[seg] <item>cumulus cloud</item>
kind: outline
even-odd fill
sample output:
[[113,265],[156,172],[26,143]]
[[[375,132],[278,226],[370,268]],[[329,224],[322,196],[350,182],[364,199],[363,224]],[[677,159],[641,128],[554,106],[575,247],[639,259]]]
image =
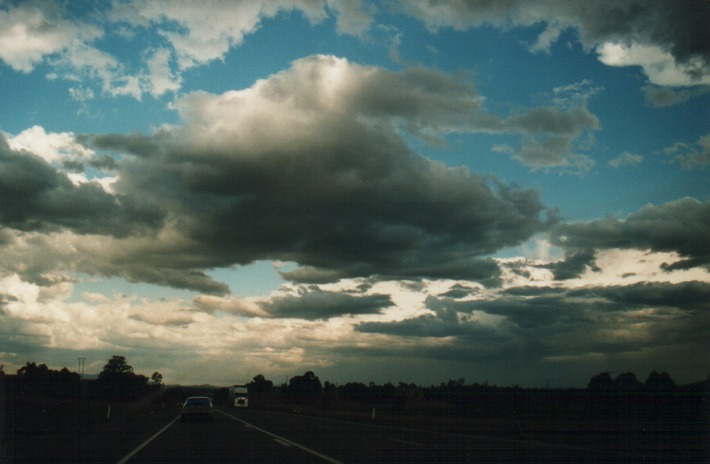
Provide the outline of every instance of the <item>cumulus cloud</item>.
[[598,118],[587,107],[590,100],[603,89],[587,79],[574,83],[553,88],[549,96],[552,105],[543,107],[522,109],[513,113],[499,123],[498,131],[520,135],[521,142],[519,147],[501,143],[492,146],[491,151],[510,155],[524,164],[534,169],[556,170],[561,173],[580,175],[587,174],[596,163],[592,158],[580,152],[594,143],[593,133],[601,128]]
[[376,314],[383,309],[392,305],[392,301],[388,295],[377,294],[365,295],[353,295],[346,293],[326,291],[315,288],[292,295],[277,296],[264,302],[260,305],[270,317],[311,319],[326,319],[343,315]]
[[573,142],[585,131],[599,128],[599,122],[595,115],[585,108],[579,107],[564,111],[554,107],[531,109],[522,114],[512,116],[508,121],[508,126],[525,134],[521,149],[513,155],[526,164],[537,168],[559,166],[574,166],[581,172],[587,172],[591,161],[587,156],[573,154]]
[[[312,129],[308,126],[318,117],[305,111],[318,112],[345,122],[350,114],[356,117],[355,123],[386,126],[396,131],[405,130],[427,141],[442,142],[444,135],[455,132],[507,133],[521,136],[522,143],[519,149],[508,146],[500,152],[509,153],[532,168],[561,168],[569,171],[586,172],[594,162],[586,156],[575,152],[581,139],[599,128],[599,120],[584,105],[599,89],[586,81],[554,89],[554,106],[540,108],[522,109],[507,117],[492,114],[484,108],[485,98],[477,93],[473,85],[459,76],[452,76],[430,69],[415,67],[395,72],[376,67],[358,65],[332,56],[313,56],[294,61],[290,69],[260,80],[250,89],[227,92],[217,99],[213,94],[194,92],[178,100],[176,107],[192,127],[191,137],[199,139],[212,138],[242,145],[241,149],[252,149],[243,145],[255,137],[235,137],[235,131],[224,130],[216,120],[231,117],[250,117],[246,131],[259,134],[262,138],[254,149],[265,150],[265,141],[270,140],[262,123],[269,123],[269,131],[278,131],[281,137],[273,143],[284,143],[285,137],[311,138]],[[282,115],[278,121],[268,115],[279,106],[293,115]],[[244,109],[229,113],[239,102],[247,103]],[[258,104],[263,110],[258,114],[251,109]],[[308,86],[302,82],[307,79],[312,80]]]
[[631,153],[626,151],[614,159],[613,159],[608,162],[608,165],[613,168],[618,168],[624,166],[633,166],[641,164],[643,161],[643,156],[638,154]]
[[664,148],[663,154],[669,156],[673,161],[678,163],[685,169],[689,170],[705,168],[710,164],[710,135],[706,135],[699,138],[696,144],[692,145],[684,143],[677,143],[670,147]]
[[476,324],[469,319],[460,317],[460,313],[453,309],[447,307],[434,297],[428,297],[426,303],[432,313],[393,322],[363,322],[355,326],[357,331],[367,333],[383,333],[391,335],[410,337],[454,337],[469,334],[477,329]]
[[59,6],[49,2],[40,4],[33,2],[21,2],[16,5],[5,3],[0,6],[0,58],[17,71],[28,73],[47,56],[67,50],[76,44],[97,39],[102,35],[102,31],[95,26],[75,22],[64,17],[64,12]]
[[10,148],[17,151],[24,150],[42,158],[49,163],[80,161],[88,160],[94,157],[94,152],[88,149],[76,141],[73,133],[69,132],[55,133],[47,133],[43,127],[39,126],[34,126],[25,130],[13,137],[8,137],[7,142]]
[[[119,61],[116,57],[85,42],[77,42],[57,57],[49,60],[62,77],[71,81],[100,82],[102,93],[112,96],[129,96],[140,100],[142,95],[140,80],[137,76],[130,74],[123,63]],[[81,97],[89,96],[85,94]]]
[[[331,56],[313,56],[296,61],[291,68],[256,82],[252,87],[217,95],[196,91],[175,102],[184,124],[163,127],[151,135],[93,135],[76,138],[67,134],[49,134],[37,128],[12,139],[16,150],[4,141],[2,190],[14,201],[3,203],[2,220],[15,240],[41,242],[54,251],[45,256],[59,256],[47,237],[20,234],[32,231],[59,234],[84,256],[69,260],[73,270],[219,294],[228,294],[228,287],[205,274],[205,269],[248,263],[263,259],[297,263],[298,268],[279,271],[283,277],[296,282],[323,283],[350,277],[375,276],[379,278],[447,278],[472,280],[494,288],[502,283],[499,263],[487,256],[503,248],[519,245],[555,221],[534,190],[524,190],[419,156],[404,142],[403,130],[426,139],[451,132],[512,131],[543,141],[571,140],[597,121],[585,107],[534,108],[503,118],[487,114],[474,87],[459,77],[417,67],[398,72],[357,64]],[[594,266],[595,249],[642,247],[678,253],[685,261],[668,266],[707,265],[707,257],[695,249],[687,227],[659,236],[665,228],[635,226],[647,215],[685,214],[702,228],[702,203],[686,198],[677,206],[648,207],[623,221],[607,219],[588,224],[562,225],[555,229],[555,244],[566,249],[566,259],[550,266],[559,278],[571,278]],[[70,158],[112,170],[109,191],[95,182],[77,182],[33,151],[49,159]],[[589,94],[589,86],[582,83],[556,93]],[[672,228],[673,218],[669,217],[662,223]]]
[[705,72],[705,60],[698,58],[679,66],[671,53],[664,51],[660,46],[647,46],[635,44],[627,45],[620,43],[604,43],[597,48],[597,53],[600,61],[606,65],[619,67],[634,66],[640,66],[648,77],[651,83],[660,86],[681,86],[704,85],[710,84],[710,74]]
[[[574,137],[580,130],[579,120],[595,120],[585,109],[533,109],[504,119],[487,113],[474,87],[460,77],[418,67],[396,72],[328,56],[313,56],[296,61],[291,68],[256,82],[251,88],[215,95],[196,91],[175,102],[184,124],[162,127],[151,135],[94,135],[52,134],[37,126],[5,141],[1,151],[3,193],[14,201],[3,203],[2,223],[9,228],[8,239],[27,252],[31,244],[41,251],[26,269],[9,268],[39,283],[43,259],[47,268],[98,275],[119,276],[131,281],[191,289],[214,295],[229,293],[227,286],[209,277],[204,270],[267,259],[298,263],[298,268],[279,271],[284,278],[297,282],[321,283],[359,276],[470,279],[491,287],[501,285],[499,264],[487,256],[499,249],[520,244],[555,220],[534,190],[524,190],[419,156],[407,146],[403,131],[429,140],[451,132],[510,131],[537,136]],[[101,171],[105,178],[88,177],[88,169]]]
[[[621,366],[629,362],[651,368],[657,363],[677,362],[684,357],[694,359],[705,342],[705,333],[710,326],[710,319],[707,315],[710,284],[706,282],[685,282],[677,284],[657,282],[575,289],[523,286],[499,291],[466,301],[430,296],[426,303],[432,313],[396,321],[361,323],[355,327],[356,331],[396,338],[391,344],[401,357],[418,357],[423,361],[427,359],[474,363],[479,371],[489,369],[502,358],[521,363],[548,376],[557,363],[576,363],[583,369],[591,369],[598,357],[601,366]],[[672,354],[664,350],[670,343],[677,346]],[[424,340],[439,339],[437,346],[427,345]],[[648,359],[649,353],[654,353],[655,359]]]
[[603,63],[618,66],[641,66],[651,81],[655,84],[677,86],[707,84],[710,59],[710,36],[706,20],[710,13],[710,4],[703,0],[688,0],[677,2],[635,0],[584,2],[559,2],[554,0],[533,2],[518,0],[503,2],[478,1],[441,2],[431,1],[399,2],[402,9],[422,21],[433,30],[447,27],[462,30],[486,24],[501,28],[526,27],[544,23],[546,27],[530,47],[534,51],[548,51],[564,30],[575,29],[584,47],[589,50],[596,49]]
[[689,281],[676,284],[665,282],[659,282],[651,283],[645,282],[627,286],[615,286],[588,288],[569,291],[570,298],[593,298],[601,297],[613,304],[618,304],[619,310],[650,307],[665,308],[675,308],[687,311],[707,311],[710,307],[710,284],[706,282]]
[[[93,183],[85,183],[77,185],[70,180],[67,175],[48,164],[45,159],[25,150],[16,151],[12,149],[4,135],[0,133],[0,195],[3,199],[0,209],[0,225],[20,230],[40,230],[49,231],[61,228],[68,228],[76,232],[85,234],[96,233],[112,236],[126,236],[137,227],[151,227],[159,223],[162,217],[159,211],[144,208],[140,203],[126,197],[121,199],[105,192],[100,185]],[[53,150],[51,144],[43,154],[51,157]],[[21,140],[14,145],[22,144]]]
[[201,255],[200,263],[206,267],[248,263],[257,259],[274,259],[299,263],[303,268],[282,275],[303,281],[373,275],[470,277],[489,281],[497,275],[496,263],[482,257],[500,248],[522,242],[545,225],[544,209],[535,191],[522,190],[420,157],[409,149],[399,132],[404,126],[422,135],[477,129],[480,99],[471,86],[452,77],[431,70],[411,69],[399,73],[358,65],[331,56],[315,56],[296,61],[292,68],[255,83],[251,88],[214,95],[202,92],[191,93],[176,103],[185,125],[164,128],[153,135],[97,135],[84,139],[98,149],[110,149],[124,154],[119,178],[113,185],[117,193],[142,199],[148,204],[159,204],[167,211],[175,232],[183,236],[189,248],[175,250],[174,260],[182,260],[192,253]]
[[[364,37],[372,21],[372,9],[356,1],[326,0],[280,0],[265,2],[211,2],[209,8],[193,2],[153,1],[136,0],[128,2],[115,2],[109,7],[92,6],[92,23],[76,20],[63,4],[54,1],[9,3],[0,4],[0,59],[17,71],[28,73],[44,61],[52,66],[51,78],[61,77],[73,82],[82,80],[86,83],[70,89],[71,96],[83,103],[96,96],[89,83],[98,83],[104,95],[127,96],[140,100],[146,92],[156,98],[180,89],[184,70],[222,59],[231,48],[241,45],[245,36],[258,30],[263,19],[275,17],[278,13],[299,11],[314,25],[331,16],[336,17],[336,27],[340,33]],[[142,52],[140,69],[97,47],[96,43],[106,35],[115,33],[121,37],[135,36],[136,28],[155,28],[166,46],[145,48]]]
[[[281,13],[300,12],[313,24],[320,23],[331,15],[335,17],[337,29],[339,33],[363,36],[372,22],[371,11],[358,1],[324,0],[314,1],[298,0],[280,0],[264,2],[251,1],[247,2],[216,1],[210,3],[209,8],[194,2],[156,1],[138,0],[116,4],[107,14],[109,26],[121,25],[133,28],[156,28],[157,32],[165,41],[165,48],[149,51],[145,62],[146,70],[137,76],[141,89],[157,98],[167,92],[175,92],[181,87],[183,71],[218,60],[222,60],[230,49],[240,46],[247,35],[254,33],[260,28],[262,20],[274,17]],[[172,60],[174,54],[175,68]]]
[[566,249],[566,259],[552,266],[560,279],[576,277],[588,266],[594,266],[595,250],[616,249],[636,249],[660,252],[673,252],[678,253],[679,259],[666,265],[666,270],[685,269],[699,266],[710,270],[710,253],[706,244],[706,237],[710,235],[710,202],[706,201],[702,202],[692,198],[685,198],[660,205],[647,205],[623,220],[609,217],[585,223],[560,224],[553,230],[553,243]]
[[642,87],[647,104],[654,107],[666,107],[679,104],[697,96],[703,95],[710,92],[710,87],[706,86],[690,88],[675,88],[652,85]]
[[232,295],[222,296],[200,294],[193,301],[196,309],[203,312],[212,313],[219,311],[239,316],[258,317],[263,317],[268,315],[256,302],[250,302],[236,297]]
[[140,0],[118,5],[110,14],[112,20],[142,27],[157,26],[176,53],[180,68],[185,69],[223,58],[230,48],[241,45],[245,36],[254,32],[259,28],[262,19],[274,17],[281,12],[299,11],[314,24],[326,19],[330,10],[337,16],[337,24],[339,32],[357,35],[362,34],[367,28],[371,20],[370,16],[358,1],[328,1],[280,0],[265,2],[241,2],[219,1],[211,2],[208,8],[195,2],[153,1]]
[[[0,58],[15,70],[27,73],[31,72],[39,63],[48,62],[54,70],[50,75],[54,78],[60,76],[71,81],[86,80],[100,83],[102,91],[106,94],[114,96],[125,95],[140,99],[142,94],[139,78],[128,73],[125,67],[117,58],[91,45],[103,37],[105,32],[101,25],[88,23],[71,18],[63,6],[58,3],[48,2],[21,2],[17,4],[4,3],[0,8]],[[79,87],[70,89],[75,98],[86,99],[93,95],[91,89]]]

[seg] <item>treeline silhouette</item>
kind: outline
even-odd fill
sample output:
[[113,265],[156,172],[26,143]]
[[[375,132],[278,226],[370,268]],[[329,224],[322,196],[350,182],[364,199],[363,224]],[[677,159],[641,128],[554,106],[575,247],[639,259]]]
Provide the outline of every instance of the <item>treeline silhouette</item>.
[[148,377],[135,373],[132,366],[128,364],[125,357],[116,355],[109,359],[97,379],[82,379],[78,373],[70,371],[65,366],[60,370],[52,370],[45,364],[37,364],[33,362],[28,362],[18,370],[15,376],[5,375],[4,382],[7,393],[11,395],[42,396],[58,399],[70,399],[79,397],[124,400],[135,400],[146,394],[153,392],[161,386],[162,376],[157,372],[153,374],[150,383]]
[[[634,373],[626,372],[613,377],[607,371],[591,377],[586,388],[523,388],[518,385],[501,386],[477,383],[467,384],[463,378],[425,387],[412,383],[384,384],[349,382],[339,385],[326,381],[322,383],[313,371],[308,371],[302,375],[293,377],[287,382],[277,387],[260,373],[247,385],[250,392],[250,405],[257,407],[278,404],[324,409],[333,408],[368,410],[372,408],[393,413],[419,412],[431,414],[444,414],[485,417],[577,418],[587,420],[626,420],[643,419],[666,420],[708,420],[710,416],[710,376],[704,381],[678,386],[666,372],[652,371],[644,382],[639,381]],[[226,402],[227,389],[223,388],[214,393],[217,399]]]
[[[604,419],[634,419],[707,420],[710,416],[710,379],[680,386],[675,383],[668,373],[652,371],[642,383],[633,372],[620,373],[615,378],[607,371],[591,377],[586,388],[525,388],[518,385],[500,386],[483,383],[467,383],[461,378],[426,387],[404,382],[379,384],[352,381],[338,385],[328,381],[322,382],[313,371],[307,371],[278,386],[260,374],[247,384],[250,394],[250,407],[366,410],[373,408],[392,413],[415,413],[461,415],[471,417],[526,417]],[[17,376],[5,375],[5,388],[10,395],[40,395],[53,398],[95,398],[130,401],[157,394],[176,399],[199,393],[212,396],[218,404],[227,404],[227,387],[173,387],[161,390],[162,376],[156,371],[151,378],[135,373],[123,356],[113,356],[95,380],[82,379],[78,374],[67,369],[51,370],[46,365],[29,362],[17,371]]]

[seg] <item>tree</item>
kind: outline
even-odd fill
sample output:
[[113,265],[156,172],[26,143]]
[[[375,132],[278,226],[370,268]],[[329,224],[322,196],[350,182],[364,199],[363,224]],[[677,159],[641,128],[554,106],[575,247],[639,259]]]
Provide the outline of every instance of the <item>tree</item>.
[[102,372],[99,375],[99,379],[115,378],[133,375],[133,367],[127,364],[126,358],[123,356],[114,355],[103,368]]
[[650,392],[670,392],[676,390],[676,385],[667,372],[658,373],[654,369],[649,375],[645,382],[645,389]]
[[21,367],[17,372],[17,379],[24,392],[33,392],[37,393],[48,394],[54,397],[69,397],[77,394],[80,378],[78,373],[69,371],[66,367],[59,371],[50,369],[44,364],[37,365],[35,362],[27,362],[25,366]]
[[159,372],[154,372],[151,377],[151,381],[153,385],[162,385],[163,377]]
[[133,370],[133,367],[128,364],[124,356],[113,355],[104,367],[98,378],[98,384],[103,392],[108,398],[123,399],[134,399],[144,392],[147,386],[148,378],[142,375],[136,375]]
[[322,385],[319,379],[312,371],[308,371],[304,375],[291,378],[287,389],[289,394],[296,398],[304,400],[306,399],[315,400],[319,398],[322,389]]
[[609,391],[613,389],[614,382],[609,372],[603,372],[596,375],[591,378],[587,386],[588,390],[597,392],[604,391]]
[[258,373],[253,379],[247,386],[250,393],[260,393],[269,391],[273,386],[273,382],[269,380],[265,379],[264,375]]
[[324,387],[323,391],[324,395],[324,400],[329,404],[332,402],[336,395],[336,385],[328,381],[324,382]]
[[25,366],[21,367],[17,372],[17,378],[21,385],[24,392],[46,392],[50,390],[51,375],[48,367],[44,364],[37,365],[35,362],[27,362]]
[[614,388],[619,391],[623,391],[627,392],[640,390],[643,388],[643,384],[638,380],[635,374],[631,372],[621,373],[614,379]]

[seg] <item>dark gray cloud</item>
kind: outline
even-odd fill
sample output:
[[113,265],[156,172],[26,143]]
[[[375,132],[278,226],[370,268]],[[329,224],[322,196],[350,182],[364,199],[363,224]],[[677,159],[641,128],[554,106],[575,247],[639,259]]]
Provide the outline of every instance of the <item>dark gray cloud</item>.
[[355,327],[357,331],[368,333],[383,333],[400,336],[431,337],[446,337],[465,334],[471,330],[470,324],[460,322],[458,312],[438,303],[437,299],[430,297],[427,300],[427,306],[433,310],[435,314],[428,314],[397,322],[368,322],[360,323]]
[[676,284],[668,283],[642,283],[626,286],[611,286],[598,288],[573,290],[567,295],[572,298],[582,297],[589,298],[600,297],[624,307],[671,307],[686,310],[710,310],[710,284],[696,281],[689,281]]
[[[321,282],[359,276],[467,278],[496,286],[500,272],[495,261],[483,257],[503,247],[518,245],[546,226],[546,211],[536,191],[524,190],[419,156],[409,149],[397,128],[404,126],[419,134],[439,134],[476,126],[468,117],[479,109],[479,98],[469,84],[437,72],[418,69],[398,73],[355,65],[333,57],[314,56],[295,62],[292,68],[258,83],[250,89],[218,95],[194,93],[177,103],[186,124],[182,127],[162,130],[154,135],[87,135],[81,140],[97,149],[114,151],[122,155],[114,188],[124,196],[140,198],[148,205],[159,205],[167,214],[166,221],[183,240],[168,253],[162,247],[160,256],[142,249],[141,260],[149,269],[156,258],[167,267],[183,268],[187,259],[200,268],[245,264],[261,258],[295,262],[302,267],[281,275],[297,282]],[[338,81],[328,77],[337,72]]]
[[324,319],[346,315],[369,314],[377,314],[383,309],[392,305],[393,303],[388,295],[378,294],[360,296],[337,292],[333,292],[316,289],[309,290],[292,295],[274,297],[259,306],[272,317],[283,318]]
[[307,281],[377,274],[404,276],[441,276],[489,279],[498,273],[495,262],[478,258],[502,247],[519,243],[543,227],[543,207],[536,192],[501,185],[465,171],[456,171],[423,159],[376,133],[362,132],[356,140],[347,136],[358,128],[336,127],[343,139],[324,147],[307,148],[308,153],[272,152],[255,160],[237,153],[234,160],[199,152],[184,154],[175,146],[165,158],[137,159],[126,163],[116,189],[142,195],[172,211],[181,231],[200,248],[207,265],[243,264],[258,259],[278,259],[297,262],[315,271],[283,273],[286,277]]
[[448,27],[460,30],[487,24],[504,28],[545,24],[545,28],[532,48],[538,50],[548,50],[551,43],[556,41],[562,31],[572,28],[576,30],[583,45],[589,49],[605,42],[628,44],[635,43],[647,46],[657,46],[671,54],[675,60],[691,78],[699,79],[706,73],[710,63],[710,30],[707,26],[707,19],[710,15],[710,3],[704,0],[686,0],[669,2],[664,0],[605,0],[592,2],[580,1],[561,2],[554,0],[530,2],[523,0],[512,0],[501,2],[492,2],[484,0],[472,0],[452,2],[439,2],[435,0],[426,0],[415,2],[404,1],[400,3],[402,9],[422,21],[433,29]]
[[50,345],[51,336],[40,330],[35,327],[27,320],[18,319],[9,315],[3,310],[3,306],[9,302],[16,299],[11,295],[0,293],[0,352],[10,354],[31,352],[38,346]]
[[0,132],[0,196],[3,200],[0,204],[0,225],[14,229],[28,231],[50,231],[60,229],[68,229],[79,234],[98,234],[120,237],[158,228],[162,223],[163,216],[161,209],[148,207],[135,198],[126,196],[114,196],[107,193],[96,183],[73,184],[65,174],[58,171],[39,157],[29,152],[11,150],[4,135]]
[[679,163],[685,170],[704,169],[710,166],[710,135],[704,135],[698,139],[695,144],[677,143],[670,147],[664,148],[663,154],[669,156],[674,163]]
[[710,86],[703,86],[690,89],[676,89],[669,87],[657,86],[653,85],[649,85],[642,88],[647,105],[658,107],[666,107],[680,104],[694,97],[706,94],[710,91]]
[[508,296],[503,295],[495,299],[478,302],[462,303],[454,306],[460,310],[477,310],[496,315],[505,316],[507,320],[518,328],[531,331],[539,330],[543,332],[555,326],[559,327],[580,322],[583,311],[579,304],[573,307],[568,303],[563,295],[553,293],[549,295],[545,294],[532,297]]
[[461,284],[455,284],[447,291],[437,296],[442,298],[446,298],[457,299],[469,297],[476,294],[480,292],[479,288]]
[[707,246],[707,239],[710,235],[710,201],[701,201],[691,198],[685,198],[660,205],[648,205],[624,219],[618,219],[609,217],[585,223],[559,224],[553,230],[553,243],[566,249],[566,258],[563,262],[552,265],[557,277],[561,279],[576,277],[589,265],[593,266],[594,250],[610,249],[614,248],[648,250],[662,252],[677,252],[682,260],[665,265],[667,270],[701,267],[710,268],[710,250]]
[[596,257],[595,249],[581,249],[571,248],[565,250],[565,256],[563,260],[544,265],[543,267],[551,269],[556,280],[564,280],[576,278],[588,269],[595,271],[599,270],[595,263]]
[[[637,367],[672,369],[684,364],[683,359],[695,359],[707,340],[707,332],[710,328],[710,284],[702,282],[661,283],[641,283],[625,286],[591,287],[576,290],[542,287],[520,287],[508,289],[484,300],[460,301],[448,298],[428,297],[427,306],[434,313],[401,321],[361,323],[354,328],[359,332],[386,334],[397,338],[398,342],[381,350],[399,356],[453,362],[471,362],[484,371],[490,369],[503,359],[512,363],[519,362],[547,373],[558,363],[574,363],[591,375],[597,359],[600,367],[623,366],[630,361]],[[451,341],[443,344],[425,343],[432,338]],[[480,313],[492,315],[498,319],[486,322]],[[419,343],[407,340],[422,339]]]
[[599,129],[599,121],[589,110],[583,107],[578,107],[567,110],[551,107],[531,109],[521,114],[511,116],[507,122],[507,127],[525,134],[521,148],[513,155],[527,165],[538,168],[543,167],[555,167],[575,164],[579,171],[584,172],[589,169],[585,164],[591,164],[591,160],[573,154],[575,140],[587,131]]
[[177,262],[171,258],[164,256],[159,252],[152,252],[146,249],[144,260],[134,256],[128,261],[120,257],[115,257],[111,263],[101,264],[96,267],[100,272],[110,276],[115,275],[120,276],[131,282],[145,282],[161,286],[193,290],[214,295],[222,295],[230,293],[228,285],[222,282],[217,282],[201,270],[193,268],[194,264],[188,261]]
[[[130,281],[193,289],[209,293],[228,293],[226,284],[216,282],[186,259],[178,263],[165,255],[165,250],[157,244],[161,239],[155,235],[164,227],[165,211],[158,201],[148,201],[135,193],[111,195],[96,183],[73,184],[66,175],[32,153],[11,150],[4,135],[0,133],[0,203],[0,224],[7,230],[2,241],[10,247],[14,241],[12,231],[46,234],[64,231],[93,236],[88,241],[105,239],[105,244],[99,249],[113,249],[113,252],[104,253],[86,249],[72,257],[68,250],[52,250],[48,239],[37,235],[24,237],[23,241],[36,244],[40,256],[24,255],[22,263],[6,263],[30,281],[42,285],[55,282],[47,282],[46,273],[55,268],[83,271],[90,275],[122,276]],[[143,248],[147,239],[154,246]],[[10,260],[14,253],[9,251]],[[141,242],[137,246],[132,241]]]

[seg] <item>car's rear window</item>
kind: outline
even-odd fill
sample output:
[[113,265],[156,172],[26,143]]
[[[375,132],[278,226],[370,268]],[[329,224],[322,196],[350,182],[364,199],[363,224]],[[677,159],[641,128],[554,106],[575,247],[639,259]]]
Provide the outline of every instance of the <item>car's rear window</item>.
[[210,402],[209,399],[205,398],[190,398],[186,400],[186,405],[193,406],[209,406]]

